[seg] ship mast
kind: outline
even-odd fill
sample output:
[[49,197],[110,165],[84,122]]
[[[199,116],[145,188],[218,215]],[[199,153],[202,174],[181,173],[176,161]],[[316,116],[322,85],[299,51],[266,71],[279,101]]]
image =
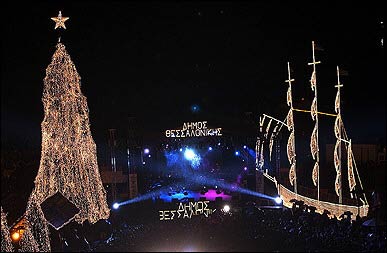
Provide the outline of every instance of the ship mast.
[[334,86],[337,87],[337,93],[335,101],[335,111],[337,114],[334,129],[335,135],[337,139],[334,151],[334,163],[336,171],[335,189],[336,193],[339,197],[339,204],[342,204],[342,178],[341,157],[341,131],[342,127],[341,126],[340,93],[340,89],[343,85],[340,82],[340,76],[339,68],[337,65],[337,85]]
[[297,194],[297,186],[296,165],[295,140],[295,130],[294,126],[293,109],[291,85],[292,85],[291,82],[295,80],[291,78],[290,67],[290,65],[288,61],[287,65],[288,69],[288,79],[284,82],[287,82],[289,85],[287,92],[287,103],[290,108],[289,112],[287,116],[287,122],[288,128],[291,133],[288,140],[287,149],[288,158],[289,162],[291,165],[289,172],[289,178],[290,182],[294,187],[294,193]]
[[315,57],[315,44],[313,40],[312,42],[313,61],[312,63],[308,63],[308,65],[313,65],[313,71],[310,82],[311,84],[311,89],[315,92],[315,96],[312,103],[311,109],[311,113],[312,119],[316,122],[315,125],[314,129],[312,133],[310,146],[313,159],[315,160],[315,164],[313,168],[312,177],[313,182],[316,187],[317,185],[317,199],[319,202],[320,194],[320,186],[319,163],[319,158],[318,135],[318,123],[317,90],[316,66],[316,64],[322,63],[319,61],[316,62]]
[[[340,100],[340,89],[343,85],[340,82],[340,71],[337,65],[337,85],[335,85],[338,89],[335,101],[335,111],[337,114],[334,129],[335,135],[337,139],[334,151],[334,163],[337,173],[336,177],[335,186],[336,193],[339,197],[339,204],[342,204],[342,179],[341,156],[341,141],[345,142],[347,145],[347,153],[348,175],[348,179],[351,196],[354,189],[356,185],[356,182],[354,172],[354,158],[353,156],[351,139],[346,136],[345,129],[343,125],[341,117]],[[344,130],[344,136],[346,139],[342,138],[342,130]],[[361,186],[361,180],[358,174],[359,181]],[[355,166],[356,172],[357,172],[356,164]]]
[[260,117],[259,122],[260,129],[258,139],[257,137],[256,146],[256,170],[264,171],[263,170],[264,161],[263,150],[264,139],[263,132],[263,126],[265,118],[266,117]]

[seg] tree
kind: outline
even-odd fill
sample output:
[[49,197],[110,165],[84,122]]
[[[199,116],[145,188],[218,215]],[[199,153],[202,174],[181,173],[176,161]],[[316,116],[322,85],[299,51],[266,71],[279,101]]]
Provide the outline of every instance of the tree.
[[28,227],[21,241],[22,249],[29,251],[50,251],[48,226],[40,206],[46,199],[59,192],[76,206],[80,211],[74,218],[79,224],[87,220],[92,224],[101,219],[107,219],[110,214],[106,199],[106,192],[103,186],[98,168],[95,143],[92,137],[89,124],[89,113],[86,98],[81,92],[80,77],[74,65],[63,44],[59,42],[56,46],[56,50],[52,58],[51,64],[47,67],[42,100],[44,107],[44,118],[41,124],[42,132],[42,145],[40,165],[35,181],[35,187],[30,197],[25,216]]
[[13,252],[14,250],[11,240],[9,230],[6,219],[6,216],[1,206],[1,252]]

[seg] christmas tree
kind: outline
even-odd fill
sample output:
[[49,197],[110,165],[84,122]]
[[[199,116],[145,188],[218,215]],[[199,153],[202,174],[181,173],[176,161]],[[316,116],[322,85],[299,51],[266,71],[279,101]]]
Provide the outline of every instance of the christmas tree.
[[37,199],[37,194],[32,193],[29,199],[24,217],[26,221],[26,228],[21,238],[20,243],[20,252],[50,252],[51,248],[49,234],[48,224],[41,209],[40,204]]
[[38,202],[42,203],[45,199],[59,191],[80,209],[80,213],[76,217],[76,221],[81,223],[87,219],[90,223],[94,223],[100,219],[105,219],[109,217],[109,211],[106,200],[106,192],[103,187],[98,168],[95,144],[92,137],[89,124],[89,114],[86,97],[82,94],[80,86],[80,77],[63,44],[58,42],[51,63],[46,70],[46,76],[44,80],[43,101],[45,114],[42,124],[42,146],[40,166],[35,182],[35,192]]
[[6,219],[6,216],[3,211],[2,206],[1,208],[1,252],[12,252],[14,251],[10,236],[9,230]]
[[[86,97],[81,93],[81,79],[74,64],[62,43],[58,42],[51,63],[47,68],[43,91],[44,118],[41,124],[42,132],[42,145],[40,165],[35,181],[35,187],[30,197],[25,216],[28,227],[21,241],[22,249],[26,251],[50,251],[48,226],[40,205],[48,198],[59,192],[80,210],[75,216],[75,220],[79,223],[83,223],[87,219],[90,223],[94,223],[101,219],[108,219],[110,212],[106,200],[106,192],[103,187],[98,168],[96,152],[96,146],[91,134],[89,122],[89,114]],[[52,18],[56,23],[55,28],[65,28],[64,23],[68,18],[63,18],[60,12],[58,17]]]

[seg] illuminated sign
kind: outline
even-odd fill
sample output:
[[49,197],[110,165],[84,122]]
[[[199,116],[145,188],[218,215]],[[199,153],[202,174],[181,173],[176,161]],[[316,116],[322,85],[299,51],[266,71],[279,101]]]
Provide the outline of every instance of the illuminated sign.
[[201,121],[197,122],[188,122],[183,124],[183,128],[182,129],[170,130],[166,130],[165,132],[165,136],[169,138],[169,137],[174,138],[198,137],[213,136],[222,136],[221,130],[223,129],[219,128],[212,128],[214,129],[207,128],[207,121]]
[[199,201],[197,202],[179,203],[179,206],[177,210],[163,210],[159,211],[159,219],[162,220],[172,220],[176,218],[189,219],[193,218],[192,217],[192,216],[203,215],[207,217],[216,211],[216,209],[209,209],[208,206],[209,201]]

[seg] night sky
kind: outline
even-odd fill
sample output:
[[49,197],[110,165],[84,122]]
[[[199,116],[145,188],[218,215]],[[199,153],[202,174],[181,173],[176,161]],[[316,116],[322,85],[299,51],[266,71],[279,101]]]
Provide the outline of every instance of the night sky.
[[[317,59],[323,62],[317,66],[317,80],[319,96],[319,110],[333,113],[336,90],[336,64],[347,71],[350,75],[342,77],[342,112],[347,131],[354,143],[375,143],[381,140],[385,141],[386,131],[384,79],[384,50],[380,43],[383,32],[381,3],[368,1],[361,4],[348,3],[338,6],[333,2],[286,4],[282,3],[270,4],[258,2],[165,2],[96,2],[47,1],[35,3],[3,4],[1,10],[2,25],[1,74],[1,133],[2,145],[22,145],[26,139],[40,147],[41,135],[40,123],[43,119],[42,91],[46,68],[51,61],[59,33],[50,17],[56,17],[60,9],[63,16],[71,18],[65,23],[67,30],[61,31],[62,40],[82,79],[81,88],[88,101],[92,134],[98,145],[105,144],[109,128],[126,127],[127,116],[136,116],[146,136],[162,136],[165,129],[179,129],[185,121],[207,120],[211,127],[222,127],[227,131],[238,133],[248,129],[256,128],[260,113],[267,113],[282,119],[287,114],[286,97],[287,61],[291,62],[295,82],[293,88],[293,100],[302,109],[309,109],[313,95],[309,82],[312,68],[306,64],[312,60],[311,41],[315,41],[324,51],[316,51]],[[200,110],[194,112],[190,109],[196,104]]]

